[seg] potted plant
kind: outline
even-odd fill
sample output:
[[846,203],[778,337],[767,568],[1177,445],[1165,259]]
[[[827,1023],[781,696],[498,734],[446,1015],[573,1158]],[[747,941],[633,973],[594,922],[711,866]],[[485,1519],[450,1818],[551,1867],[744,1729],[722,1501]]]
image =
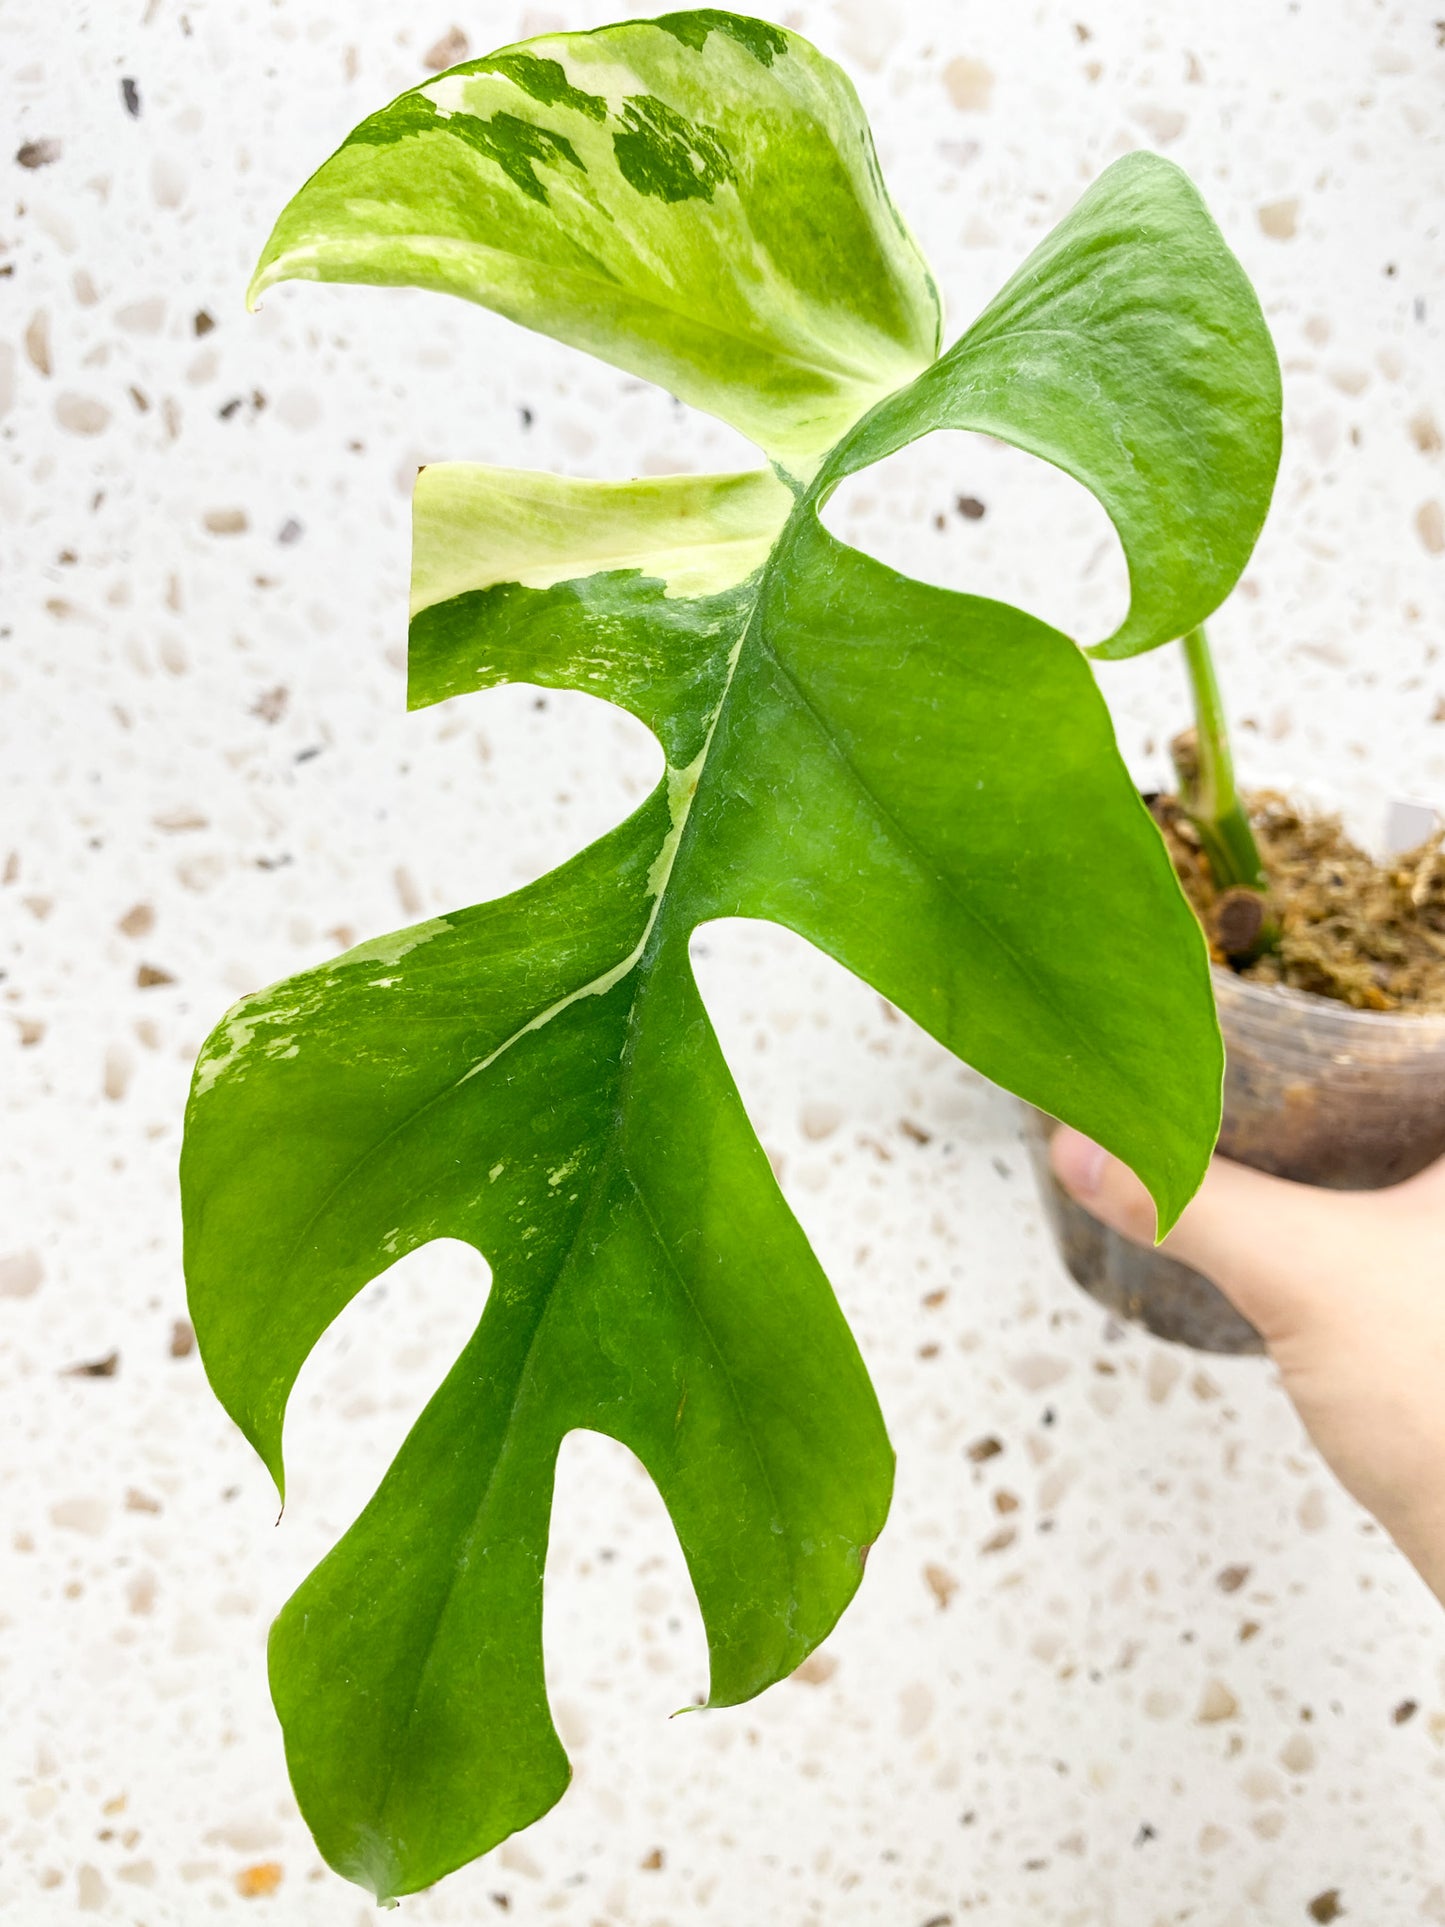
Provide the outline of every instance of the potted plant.
[[[1378,861],[1348,841],[1337,820],[1265,791],[1248,808],[1237,790],[1223,703],[1202,624],[1182,640],[1196,723],[1171,744],[1179,795],[1149,798],[1174,858],[1177,872],[1208,933],[1227,1064],[1219,1150],[1246,1165],[1298,1182],[1349,1190],[1379,1189],[1411,1177],[1445,1154],[1445,828],[1438,826],[1418,847]],[[1053,1121],[1033,1109],[1025,1133],[1061,1254],[1073,1278],[1104,1304],[1167,1339],[1217,1353],[1263,1351],[1261,1335],[1207,1278],[1162,1251],[1141,1249],[1092,1217],[1053,1178],[1047,1154]]]
[[1133,592],[1125,622],[1095,653],[1124,657],[1188,634],[1229,594],[1263,524],[1280,446],[1278,366],[1253,291],[1186,177],[1147,153],[1117,161],[945,353],[934,282],[884,188],[866,122],[847,77],[794,33],[711,9],[528,42],[431,78],[361,124],[283,211],[254,276],[253,298],[286,278],[419,285],[462,295],[658,383],[743,430],[766,458],[750,473],[598,482],[445,463],[416,485],[409,698],[413,707],[513,680],[586,690],[632,710],[665,751],[665,778],[630,819],[533,886],[372,941],[236,1005],[202,1048],[188,1108],[182,1174],[189,1298],[210,1383],[278,1480],[286,1398],[315,1340],[370,1278],[436,1236],[469,1240],[494,1268],[482,1321],[359,1519],[283,1610],[270,1635],[270,1676],[300,1807],[329,1863],[385,1899],[423,1887],[544,1813],[569,1778],[542,1682],[542,1581],[556,1453],[571,1428],[604,1430],[637,1453],[671,1512],[708,1630],[711,1705],[741,1702],[798,1667],[847,1606],[889,1507],[893,1457],[859,1352],[746,1119],[690,973],[689,935],[715,916],[771,917],[837,957],[980,1071],[1107,1145],[1139,1172],[1167,1229],[1200,1181],[1218,1131],[1222,1058],[1203,934],[1123,764],[1086,658],[1069,638],[1011,607],[914,583],[832,538],[818,512],[841,480],[937,427],[983,429],[1061,466],[1096,493],[1121,535]]

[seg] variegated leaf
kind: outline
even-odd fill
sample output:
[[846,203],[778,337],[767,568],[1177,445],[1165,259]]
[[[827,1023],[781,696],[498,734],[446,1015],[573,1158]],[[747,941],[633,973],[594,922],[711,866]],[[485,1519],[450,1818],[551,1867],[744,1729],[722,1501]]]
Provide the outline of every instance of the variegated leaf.
[[734,425],[795,474],[806,475],[854,419],[933,360],[940,319],[934,283],[884,188],[866,120],[848,77],[798,36],[764,22],[701,9],[512,47],[424,82],[360,125],[283,211],[256,271],[250,296],[293,278],[425,286],[460,295],[647,378]]
[[[659,789],[617,830],[529,889],[374,942],[239,1005],[205,1046],[192,1091],[182,1169],[191,1305],[211,1382],[279,1480],[286,1398],[315,1340],[368,1279],[430,1238],[464,1238],[491,1261],[494,1283],[478,1330],[354,1527],[286,1606],[272,1634],[272,1682],[301,1806],[330,1862],[383,1897],[420,1888],[546,1810],[567,1781],[541,1673],[541,1590],[556,1453],[568,1429],[595,1428],[629,1444],[653,1477],[678,1529],[708,1633],[713,1704],[745,1698],[797,1665],[844,1609],[888,1506],[892,1455],[855,1345],[749,1128],[693,983],[687,944],[709,918],[762,916],[795,930],[865,978],[969,1063],[1112,1148],[1141,1174],[1170,1223],[1202,1174],[1218,1122],[1221,1057],[1201,937],[1121,762],[1087,663],[1069,639],[1015,609],[913,583],[833,539],[817,512],[840,478],[938,424],[984,426],[1067,467],[1094,489],[1120,529],[1134,592],[1119,651],[1182,630],[1244,567],[1274,471],[1278,374],[1254,300],[1192,190],[1167,163],[1136,156],[1110,170],[956,349],[854,426],[801,482],[759,473],[603,484],[446,464],[425,469],[417,487],[410,696],[415,706],[516,680],[585,690],[631,710],[656,733],[668,765]],[[708,12],[568,39],[561,79],[507,61],[532,87],[615,98],[604,76],[661,46],[753,65],[760,126],[816,55],[756,24]],[[804,244],[820,239],[828,202],[787,201],[787,156],[761,144],[748,191],[790,205]],[[580,174],[564,154],[529,137],[529,167]],[[396,236],[391,200],[376,203],[378,259]],[[366,270],[363,234],[335,272]]]

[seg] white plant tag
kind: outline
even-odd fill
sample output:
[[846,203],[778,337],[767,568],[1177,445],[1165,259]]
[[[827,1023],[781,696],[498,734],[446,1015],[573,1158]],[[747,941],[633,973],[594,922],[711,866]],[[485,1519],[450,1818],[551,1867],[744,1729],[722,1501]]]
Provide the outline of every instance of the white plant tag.
[[1388,805],[1384,841],[1386,856],[1395,856],[1417,847],[1434,832],[1440,820],[1439,813],[1432,805],[1417,800],[1394,798]]

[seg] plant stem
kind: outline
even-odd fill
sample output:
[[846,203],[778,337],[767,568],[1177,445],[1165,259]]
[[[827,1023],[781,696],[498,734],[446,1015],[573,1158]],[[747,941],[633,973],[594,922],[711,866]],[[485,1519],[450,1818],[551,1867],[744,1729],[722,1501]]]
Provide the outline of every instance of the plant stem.
[[1203,625],[1198,625],[1182,639],[1196,721],[1195,729],[1171,744],[1182,806],[1197,830],[1218,889],[1244,888],[1263,893],[1268,889],[1268,879],[1249,822],[1238,795],[1221,695]]

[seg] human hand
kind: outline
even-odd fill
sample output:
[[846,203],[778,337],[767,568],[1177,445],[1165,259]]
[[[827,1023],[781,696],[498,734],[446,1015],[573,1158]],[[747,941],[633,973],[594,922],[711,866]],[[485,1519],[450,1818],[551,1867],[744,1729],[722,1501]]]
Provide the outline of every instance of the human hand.
[[[1341,1482],[1377,1519],[1445,1603],[1445,1159],[1396,1187],[1370,1192],[1331,1191],[1277,1179],[1216,1157],[1202,1187],[1164,1243],[1163,1250],[1207,1276],[1260,1331],[1312,1439]],[[1113,1230],[1143,1246],[1153,1243],[1154,1206],[1135,1175],[1084,1136],[1060,1126],[1049,1148],[1053,1171],[1070,1195]]]

